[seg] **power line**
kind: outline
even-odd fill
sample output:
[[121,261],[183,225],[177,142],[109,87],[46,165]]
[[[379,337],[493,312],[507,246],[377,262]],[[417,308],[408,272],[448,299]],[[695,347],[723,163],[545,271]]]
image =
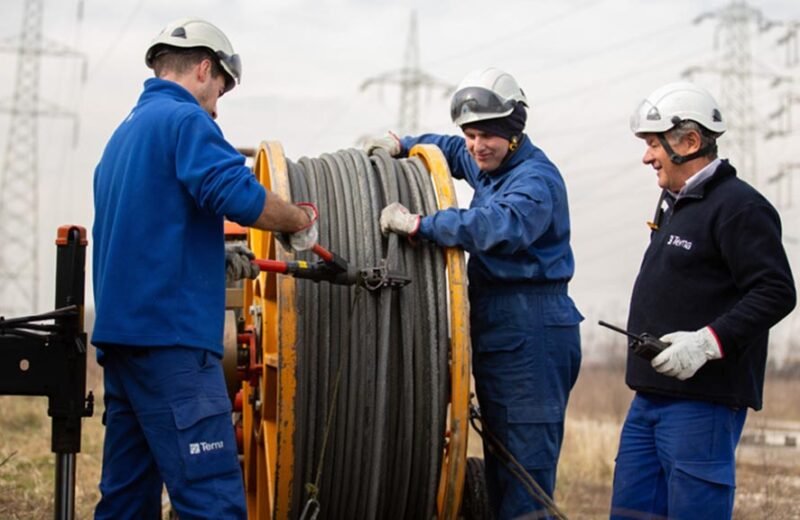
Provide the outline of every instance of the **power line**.
[[401,135],[414,135],[418,134],[419,114],[419,92],[424,89],[440,89],[446,95],[452,92],[453,86],[432,76],[420,68],[416,12],[412,11],[403,67],[365,80],[360,87],[362,91],[374,85],[396,85],[400,87],[400,98],[399,115],[396,130]]
[[588,0],[566,11],[559,13],[552,17],[544,20],[537,19],[534,23],[527,25],[516,31],[504,34],[503,36],[474,46],[466,49],[463,49],[456,53],[435,59],[425,63],[429,66],[452,61],[466,56],[471,60],[474,60],[476,53],[490,51],[495,47],[507,43],[516,39],[521,36],[528,36],[535,30],[539,30],[549,25],[566,19],[570,19],[579,12],[586,10],[601,2],[601,0]]
[[596,92],[599,86],[608,86],[627,81],[634,77],[642,75],[651,75],[653,70],[665,65],[678,62],[685,58],[692,56],[697,56],[696,52],[681,51],[671,55],[664,59],[650,64],[646,68],[638,65],[613,76],[609,76],[601,78],[590,78],[591,82],[577,88],[566,91],[562,91],[555,95],[539,100],[538,105],[542,105],[565,99],[574,104],[574,96],[583,93],[592,92]]
[[[125,19],[125,23],[117,33],[115,39],[105,49],[105,51],[92,68],[89,74],[91,77],[97,69],[101,71],[107,59],[112,55],[119,43],[123,40],[130,28],[138,13],[144,5],[145,0],[139,0],[130,12]],[[80,13],[82,13],[82,1]]]
[[[796,31],[796,25],[770,20],[763,15],[761,11],[752,7],[742,0],[732,0],[729,5],[716,11],[703,13],[693,21],[696,25],[708,19],[718,19],[713,46],[720,55],[714,63],[699,67],[690,67],[684,71],[684,76],[691,78],[699,73],[711,73],[720,77],[721,91],[720,101],[728,117],[727,141],[732,158],[751,183],[757,184],[758,158],[758,145],[757,134],[764,131],[766,140],[781,135],[786,129],[764,130],[755,107],[754,79],[759,78],[769,80],[774,87],[790,80],[786,75],[774,72],[775,68],[753,58],[753,37],[776,27],[785,26],[789,28],[787,34],[778,39],[787,45],[796,44],[796,35],[792,36],[792,27]],[[777,119],[789,108],[785,105],[771,115],[769,119]],[[762,70],[757,73],[754,69],[754,62]],[[794,99],[790,93],[788,99]]]
[[722,103],[728,113],[730,136],[728,140],[732,156],[736,157],[741,169],[753,183],[757,183],[757,153],[755,135],[755,121],[753,99],[753,75],[751,41],[753,27],[762,26],[764,18],[760,11],[749,6],[745,1],[733,0],[729,6],[714,13],[705,13],[696,19],[694,23],[700,23],[704,18],[715,17],[721,19],[717,29],[718,33],[724,40],[722,45],[721,95]]
[[38,259],[39,217],[39,118],[65,118],[72,121],[77,134],[77,115],[41,99],[39,94],[41,58],[46,55],[62,58],[82,58],[83,55],[65,46],[46,39],[43,34],[43,0],[25,0],[22,21],[22,31],[16,41],[0,43],[0,52],[14,52],[18,58],[13,96],[9,103],[0,103],[0,112],[11,114],[2,171],[0,171],[0,235],[5,243],[0,250],[0,307],[3,315],[34,312],[38,310],[38,293],[39,271]]

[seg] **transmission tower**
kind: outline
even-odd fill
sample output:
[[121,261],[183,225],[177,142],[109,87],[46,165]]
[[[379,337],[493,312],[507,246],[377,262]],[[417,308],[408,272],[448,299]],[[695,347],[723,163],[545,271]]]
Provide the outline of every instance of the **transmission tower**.
[[729,5],[716,11],[704,13],[695,19],[693,23],[698,24],[707,19],[716,18],[718,22],[715,35],[715,47],[719,52],[718,66],[706,67],[693,67],[685,71],[684,75],[690,77],[699,71],[709,71],[719,75],[721,83],[720,103],[727,115],[726,149],[734,165],[753,184],[757,184],[757,151],[755,113],[753,101],[753,77],[751,38],[755,29],[762,29],[765,23],[764,19],[760,11],[749,6],[745,1],[732,0]]
[[792,174],[800,172],[800,163],[784,163],[779,165],[778,170],[776,174],[767,179],[767,184],[774,184],[777,188],[777,193],[775,202],[778,208],[784,209],[792,207],[793,184],[792,179]]
[[400,89],[400,98],[399,115],[396,130],[400,135],[413,135],[418,134],[420,102],[420,90],[438,88],[446,95],[453,91],[453,86],[437,79],[424,71],[420,67],[416,12],[411,13],[410,26],[407,40],[403,67],[365,80],[360,87],[362,91],[373,85],[397,85]]
[[43,117],[67,117],[78,123],[75,115],[39,98],[41,59],[43,55],[62,57],[84,57],[78,53],[43,38],[43,0],[24,0],[21,32],[19,36],[0,42],[0,52],[16,54],[17,62],[12,100],[0,102],[0,113],[10,114],[9,126],[2,169],[0,173],[0,238],[3,244],[0,248],[0,315],[38,312],[39,256],[38,252],[39,220],[39,186],[38,141],[39,119]]
[[[768,116],[773,126],[766,134],[766,139],[791,137],[794,133],[792,113],[794,105],[800,105],[800,95],[795,93],[798,83],[798,78],[789,72],[773,81],[772,87],[784,86],[784,90],[782,94],[779,107]],[[800,22],[771,22],[767,28],[781,27],[785,30],[776,41],[777,46],[786,46],[786,69],[797,68],[800,61],[798,54],[798,31],[800,27]],[[779,165],[777,173],[769,179],[770,183],[775,184],[778,189],[778,203],[783,207],[791,207],[793,194],[792,183],[792,174],[800,173],[800,163],[794,162],[790,162]]]
[[796,21],[783,24],[778,23],[773,25],[785,25],[786,29],[786,33],[777,40],[777,45],[786,45],[786,66],[797,66],[800,62],[800,44],[798,36],[798,32],[800,31],[800,22]]

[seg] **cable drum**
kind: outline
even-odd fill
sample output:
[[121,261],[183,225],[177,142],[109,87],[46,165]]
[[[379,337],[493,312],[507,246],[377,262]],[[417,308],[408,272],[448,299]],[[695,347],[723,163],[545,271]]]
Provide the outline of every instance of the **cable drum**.
[[[407,159],[393,159],[380,150],[369,156],[358,150],[344,150],[294,162],[283,159],[279,145],[264,143],[260,149],[255,168],[260,181],[291,202],[314,202],[319,211],[319,243],[358,268],[385,266],[388,271],[405,275],[413,281],[404,287],[374,290],[262,275],[252,288],[252,305],[262,305],[265,326],[278,334],[263,333],[281,345],[264,345],[264,384],[250,392],[251,433],[256,442],[245,442],[245,468],[258,467],[258,478],[246,478],[248,509],[255,508],[257,518],[379,518],[456,518],[465,470],[469,366],[466,294],[463,253],[392,235],[383,237],[379,227],[380,210],[397,200],[414,213],[429,214],[454,202],[449,172],[438,148],[422,148]],[[256,255],[316,262],[311,253],[288,254],[263,237],[250,241],[262,248]],[[247,459],[258,457],[258,465]]]
[[[406,241],[381,237],[378,222],[381,208],[397,199],[413,212],[430,213],[436,209],[429,175],[423,176],[419,159],[396,161],[382,154],[369,158],[361,151],[349,150],[288,164],[292,200],[315,202],[320,212],[320,243],[360,267],[377,266],[386,258],[388,268],[408,273],[414,282],[394,295],[391,289],[375,292],[303,281],[297,284],[296,307],[304,325],[298,330],[297,383],[295,445],[305,447],[295,452],[295,467],[304,470],[295,476],[293,512],[299,513],[310,494],[316,492],[322,518],[425,518],[434,515],[438,472],[444,441],[447,340],[438,330],[448,322],[436,306],[446,298],[443,259],[434,246],[422,243],[412,246]],[[305,484],[317,482],[317,469],[321,468],[317,491],[306,489]],[[329,323],[338,323],[336,336],[328,331]],[[310,261],[317,260],[304,253],[300,258]]]

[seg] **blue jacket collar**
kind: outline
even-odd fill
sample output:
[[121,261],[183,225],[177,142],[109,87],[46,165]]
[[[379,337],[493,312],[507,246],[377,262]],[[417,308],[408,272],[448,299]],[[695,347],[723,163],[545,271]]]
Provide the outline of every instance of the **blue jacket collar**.
[[161,96],[166,95],[178,101],[190,102],[199,105],[195,97],[183,86],[175,82],[158,78],[149,78],[144,83],[144,89],[139,101],[147,99],[155,95]]

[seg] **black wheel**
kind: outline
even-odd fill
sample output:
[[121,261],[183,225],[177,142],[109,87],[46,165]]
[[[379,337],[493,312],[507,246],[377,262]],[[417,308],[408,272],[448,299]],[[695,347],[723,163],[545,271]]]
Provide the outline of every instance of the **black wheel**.
[[469,457],[467,461],[465,483],[461,509],[461,516],[466,520],[492,520],[492,515],[490,510],[485,480],[485,468],[483,459],[474,457]]

